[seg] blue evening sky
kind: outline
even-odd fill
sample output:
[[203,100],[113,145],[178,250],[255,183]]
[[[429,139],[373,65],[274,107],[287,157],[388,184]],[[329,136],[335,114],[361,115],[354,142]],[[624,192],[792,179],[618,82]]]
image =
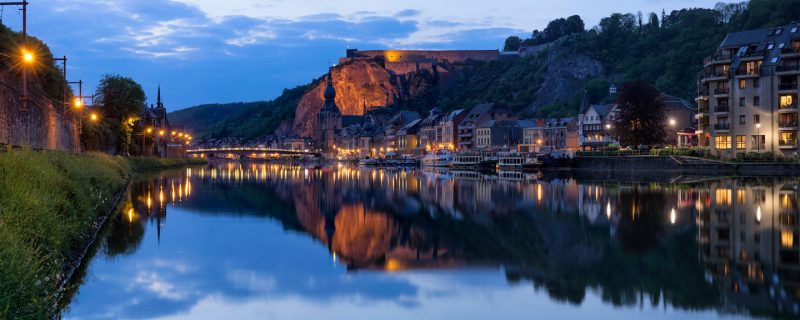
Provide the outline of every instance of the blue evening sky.
[[[659,12],[688,7],[713,7],[717,0],[544,0],[540,1],[522,0],[479,1],[465,0],[417,0],[395,1],[360,0],[29,0],[29,32],[47,42],[56,56],[69,56],[69,81],[81,79],[87,83],[83,93],[91,93],[103,73],[114,73],[134,78],[144,86],[151,104],[160,82],[168,110],[175,110],[206,103],[251,101],[273,99],[285,88],[304,84],[326,72],[328,62],[343,56],[346,48],[371,49],[501,49],[505,38],[510,35],[528,36],[530,30],[543,28],[552,19],[577,14],[582,16],[588,27],[596,25],[601,18],[613,12]],[[20,29],[21,16],[13,7],[5,7],[2,16],[3,22],[16,30]]]

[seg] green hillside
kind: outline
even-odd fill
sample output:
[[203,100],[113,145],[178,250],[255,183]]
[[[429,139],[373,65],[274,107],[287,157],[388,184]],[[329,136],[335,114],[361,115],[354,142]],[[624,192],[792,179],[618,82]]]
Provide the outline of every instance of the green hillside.
[[[784,25],[800,18],[800,0],[753,0],[748,3],[719,4],[713,9],[684,9],[671,12],[625,14],[615,13],[605,18],[595,27],[585,31],[582,20],[576,16],[554,20],[542,31],[534,30],[529,39],[509,38],[506,42],[507,49],[514,49],[518,46],[550,44],[547,50],[557,50],[556,59],[568,59],[575,56],[588,56],[600,62],[606,72],[585,82],[581,89],[566,94],[571,98],[534,108],[529,108],[537,99],[537,92],[550,74],[547,68],[553,64],[553,55],[546,55],[547,51],[521,58],[469,65],[448,85],[435,86],[400,105],[401,108],[421,111],[436,106],[447,109],[471,105],[483,101],[505,104],[526,116],[569,116],[575,114],[584,91],[588,91],[592,102],[607,100],[607,84],[641,79],[666,92],[693,102],[696,90],[696,76],[701,71],[703,58],[712,54],[727,34],[732,32]],[[171,115],[176,123],[198,128],[195,132],[208,137],[232,137],[251,138],[268,134],[282,121],[291,118],[295,107],[308,85],[285,91],[285,93],[274,101],[220,105],[206,105],[176,112]]]

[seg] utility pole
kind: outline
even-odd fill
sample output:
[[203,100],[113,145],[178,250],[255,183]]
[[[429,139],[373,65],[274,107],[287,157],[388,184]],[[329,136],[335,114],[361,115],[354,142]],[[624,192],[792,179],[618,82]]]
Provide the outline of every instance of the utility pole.
[[[24,0],[23,1],[13,2],[0,2],[0,6],[22,6],[22,10],[21,8],[23,18],[22,33],[23,36],[22,45],[23,50],[28,50],[27,45],[28,45],[27,28],[27,9],[28,1]],[[27,83],[27,67],[23,66],[22,71],[23,92],[20,98],[21,104],[21,111],[27,111],[28,96]]]

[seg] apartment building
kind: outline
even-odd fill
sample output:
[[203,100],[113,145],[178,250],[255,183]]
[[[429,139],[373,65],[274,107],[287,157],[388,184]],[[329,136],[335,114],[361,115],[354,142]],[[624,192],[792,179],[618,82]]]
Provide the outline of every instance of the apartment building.
[[711,152],[726,158],[734,158],[738,152],[772,152],[776,154],[795,155],[798,150],[798,76],[800,72],[800,24],[795,23],[781,27],[748,31],[729,34],[714,55],[704,60],[704,70],[699,74],[698,96],[697,131],[699,144],[710,148]]

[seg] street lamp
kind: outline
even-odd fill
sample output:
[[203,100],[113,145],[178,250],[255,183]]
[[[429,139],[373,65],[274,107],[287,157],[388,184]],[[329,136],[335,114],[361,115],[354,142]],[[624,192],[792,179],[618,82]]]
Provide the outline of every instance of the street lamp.
[[676,120],[674,119],[670,119],[669,121],[669,125],[673,127],[676,125]]
[[757,136],[756,140],[757,146],[757,150],[760,151],[762,150],[762,142],[760,132],[761,124],[759,123],[756,124],[757,132]]
[[90,113],[90,119],[92,122],[96,122],[98,120],[98,116],[95,112],[91,112],[93,113]]

